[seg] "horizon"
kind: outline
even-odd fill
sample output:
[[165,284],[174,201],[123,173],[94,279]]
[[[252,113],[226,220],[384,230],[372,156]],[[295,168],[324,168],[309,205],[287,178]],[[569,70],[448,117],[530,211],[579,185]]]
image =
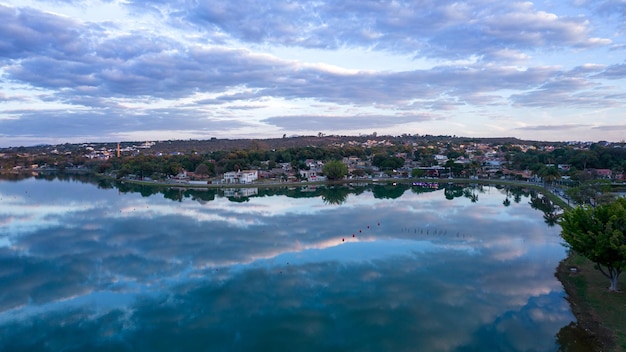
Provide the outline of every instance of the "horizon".
[[235,2],[208,0],[203,2],[144,0],[5,0],[0,6],[0,147],[152,140],[255,139],[279,138],[283,135],[350,134],[411,135],[460,135],[470,138],[513,138],[542,141],[622,141],[626,135],[626,2],[605,0],[563,2],[543,1],[440,1],[434,2],[337,0],[277,2],[246,0]]

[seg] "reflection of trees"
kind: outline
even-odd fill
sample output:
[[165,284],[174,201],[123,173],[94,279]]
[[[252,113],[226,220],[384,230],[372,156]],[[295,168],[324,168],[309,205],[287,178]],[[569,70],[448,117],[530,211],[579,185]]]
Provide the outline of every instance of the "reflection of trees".
[[349,194],[352,193],[350,189],[346,187],[333,187],[329,188],[324,188],[320,190],[321,196],[325,203],[328,204],[339,205],[345,202]]
[[232,202],[241,203],[245,203],[250,201],[250,197],[230,196],[232,197],[227,197],[228,200]]
[[403,195],[408,188],[407,184],[399,184],[395,185],[391,184],[386,184],[384,185],[374,185],[372,188],[372,192],[374,197],[380,199],[396,199]]
[[[503,201],[503,205],[506,207],[510,206],[511,204],[510,198],[512,194],[510,188],[508,187],[504,187],[505,200]],[[496,186],[497,189],[501,189],[501,187]]]
[[99,179],[97,185],[99,189],[113,189],[114,187],[114,186],[113,182],[108,179]]
[[465,188],[463,191],[463,196],[466,198],[470,199],[471,202],[474,203],[478,201],[478,195],[475,188],[473,187],[469,188]]
[[594,338],[575,322],[569,322],[571,323],[561,328],[555,337],[559,346],[559,351],[570,352],[585,352],[598,350],[598,345]]
[[528,188],[518,187],[510,187],[509,190],[513,197],[515,203],[520,203],[523,196],[524,197],[529,197],[531,193],[529,189]]
[[505,200],[503,201],[503,205],[507,207],[511,205],[511,198],[518,205],[521,201],[522,197],[529,197],[530,193],[529,189],[521,187],[501,186],[500,187],[496,186],[496,188],[500,190],[505,196]]
[[115,185],[121,193],[140,193],[143,197],[147,197],[163,192],[167,189],[165,188],[128,183],[124,182],[117,182]]
[[425,186],[415,186],[415,185],[410,187],[412,193],[418,194],[425,193],[433,192],[437,190],[436,188]]
[[[55,174],[49,173],[40,173],[39,175],[34,178],[39,179],[41,179],[49,181],[51,181],[57,178]],[[20,177],[20,179],[24,179],[27,177]],[[4,177],[3,178],[4,180]]]
[[556,212],[553,212],[549,213],[544,213],[543,218],[544,218],[544,222],[549,226],[552,227],[557,224],[561,214]]
[[554,226],[557,222],[561,214],[560,211],[561,209],[552,202],[551,200],[544,196],[533,192],[531,195],[531,200],[529,204],[533,209],[541,211],[544,213],[544,222],[550,226]]
[[456,185],[446,185],[444,189],[444,195],[447,200],[453,200],[454,198],[458,198],[463,196],[463,187]]
[[[100,178],[85,174],[73,175],[55,173],[46,175],[40,174],[37,178],[42,179],[77,180],[81,182],[95,184],[98,188],[107,189],[115,187],[122,193],[139,193],[144,197],[148,197],[162,193],[164,198],[179,202],[186,198],[203,203],[215,200],[218,197],[224,197],[233,202],[246,202],[253,198],[273,196],[285,196],[291,198],[321,198],[325,203],[338,205],[344,203],[350,194],[358,195],[370,190],[376,199],[396,199],[400,197],[409,189],[416,194],[438,191],[442,188],[446,199],[451,200],[455,198],[464,197],[475,203],[479,200],[479,194],[485,192],[488,186],[480,185],[440,184],[438,189],[427,187],[414,186],[410,184],[400,183],[371,184],[361,183],[330,186],[322,185],[310,186],[302,186],[295,184],[290,187],[276,187],[260,188],[257,194],[242,196],[226,196],[222,190],[218,188],[198,189],[129,183]],[[512,200],[519,203],[523,197],[528,197],[532,194],[531,206],[535,209],[544,211],[544,221],[552,227],[560,217],[560,209],[554,206],[549,200],[538,196],[536,192],[522,187],[514,187],[499,185],[493,185],[507,196],[502,205],[510,206]],[[27,177],[17,176],[20,180]]]
[[182,202],[183,197],[184,193],[184,190],[179,188],[167,188],[162,191],[164,198],[180,202]]
[[217,194],[216,190],[210,189],[209,189],[205,191],[190,190],[187,192],[191,199],[197,201],[202,201],[206,202],[215,200],[216,194]]

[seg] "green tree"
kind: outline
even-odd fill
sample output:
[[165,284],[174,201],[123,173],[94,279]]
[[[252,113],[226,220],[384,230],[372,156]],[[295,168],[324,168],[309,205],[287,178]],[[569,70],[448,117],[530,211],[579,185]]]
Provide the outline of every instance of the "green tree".
[[424,171],[423,169],[415,168],[411,170],[411,177],[415,178],[422,177],[424,175]]
[[541,176],[544,180],[547,183],[551,186],[553,185],[555,181],[559,180],[561,177],[560,171],[555,167],[544,167],[546,168],[542,168],[539,172],[539,176]]
[[372,165],[379,167],[382,170],[386,170],[397,169],[403,166],[405,161],[403,158],[388,156],[381,154],[376,154],[372,159]]
[[617,291],[617,285],[620,274],[626,266],[626,198],[621,198],[613,202],[595,207],[579,207],[566,211],[559,223],[562,228],[561,236],[571,249],[593,261],[602,274],[610,280],[609,291]]
[[325,176],[330,180],[337,180],[343,178],[348,172],[347,166],[340,161],[336,160],[332,160],[324,164],[322,171]]

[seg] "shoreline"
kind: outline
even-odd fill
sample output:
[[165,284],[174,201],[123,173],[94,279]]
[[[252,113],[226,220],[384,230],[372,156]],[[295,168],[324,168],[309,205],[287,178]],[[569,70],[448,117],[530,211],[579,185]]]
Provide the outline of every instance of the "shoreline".
[[[591,294],[589,291],[603,290],[605,286],[599,287],[592,287],[590,288],[586,285],[591,281],[590,277],[596,269],[593,268],[593,264],[589,260],[571,252],[569,255],[560,262],[556,269],[555,276],[561,283],[564,289],[571,310],[577,321],[572,323],[567,327],[583,337],[576,342],[573,350],[583,350],[592,352],[609,351],[620,351],[616,334],[617,327],[610,327],[606,325],[610,319],[604,314],[593,307]],[[611,295],[618,295],[621,293],[610,293],[605,289],[605,293]],[[595,281],[592,285],[596,285]]]

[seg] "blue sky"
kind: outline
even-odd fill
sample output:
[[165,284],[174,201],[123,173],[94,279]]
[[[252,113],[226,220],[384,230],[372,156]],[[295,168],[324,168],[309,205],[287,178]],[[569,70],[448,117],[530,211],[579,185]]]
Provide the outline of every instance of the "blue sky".
[[213,0],[0,0],[0,147],[47,143],[226,138],[272,138],[297,135],[338,134],[424,134],[478,137],[514,137],[537,140],[624,141],[626,134],[626,0],[527,1],[357,0],[284,1],[260,0],[223,1]]

